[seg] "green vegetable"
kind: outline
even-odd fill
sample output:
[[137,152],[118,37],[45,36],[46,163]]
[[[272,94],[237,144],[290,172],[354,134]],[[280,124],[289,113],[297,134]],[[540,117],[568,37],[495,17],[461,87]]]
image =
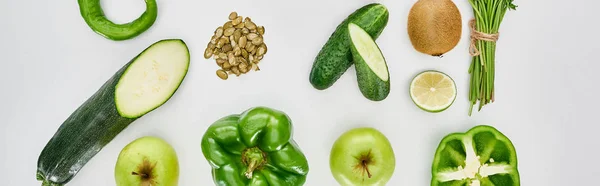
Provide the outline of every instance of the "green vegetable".
[[155,0],[145,0],[146,6],[146,11],[139,17],[133,21],[125,24],[117,24],[107,19],[100,4],[100,0],[78,0],[81,15],[89,27],[94,31],[105,38],[118,41],[122,40],[126,40],[137,36],[149,29],[154,23],[158,15],[157,5]]
[[80,170],[94,156],[117,135],[138,118],[159,107],[167,101],[177,90],[187,73],[190,58],[188,48],[182,40],[172,39],[157,42],[150,46],[126,64],[107,81],[86,101],[67,118],[46,145],[39,156],[37,165],[37,179],[43,182],[42,186],[59,186],[67,184]]
[[436,151],[432,168],[432,175],[431,186],[493,186],[519,186],[520,182],[519,173],[517,167],[517,157],[515,149],[511,141],[503,134],[496,129],[490,126],[481,125],[475,127],[464,133],[456,133],[450,134],[443,138]]
[[469,99],[471,103],[469,111],[469,117],[472,113],[473,107],[479,100],[479,112],[483,106],[493,102],[495,98],[494,92],[495,68],[495,58],[496,44],[495,42],[498,38],[498,30],[505,14],[508,9],[516,10],[516,5],[512,4],[513,0],[469,0],[475,15],[475,30],[488,36],[486,37],[477,37],[478,34],[471,33],[472,41],[472,47],[470,52],[473,56],[471,65],[468,72],[471,74],[470,91]]
[[303,185],[309,170],[307,159],[292,138],[292,124],[290,119],[284,112],[264,107],[256,107],[245,111],[241,114],[230,115],[215,122],[209,127],[203,137],[201,145],[203,154],[212,167],[214,183],[220,186],[228,186],[232,185],[239,186],[245,185],[260,186],[298,186]]
[[354,23],[350,23],[348,26],[350,39],[352,44],[351,49],[356,68],[358,84],[362,94],[367,98],[374,101],[380,101],[386,98],[390,91],[390,79],[386,61],[378,46],[368,33],[366,32],[360,27]]
[[342,22],[338,25],[336,29],[322,48],[318,54],[313,64],[309,79],[310,83],[317,89],[322,90],[326,89],[333,85],[353,63],[352,60],[351,45],[348,34],[348,23],[354,23],[361,27],[375,39],[380,35],[387,24],[389,16],[388,11],[384,5],[376,3],[372,3],[362,7],[351,14]]

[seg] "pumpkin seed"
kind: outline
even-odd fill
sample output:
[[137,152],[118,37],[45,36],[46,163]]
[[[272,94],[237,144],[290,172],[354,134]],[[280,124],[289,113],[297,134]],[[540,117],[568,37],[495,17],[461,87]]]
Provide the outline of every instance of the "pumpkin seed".
[[232,21],[230,21],[226,22],[223,26],[224,31],[225,30],[229,28],[233,27]]
[[233,66],[231,69],[232,72],[237,76],[241,75],[240,74],[240,72],[237,66]]
[[233,57],[231,58],[229,58],[229,62],[232,66],[236,66],[239,65],[239,61],[235,59],[237,58]]
[[258,61],[259,60],[262,60],[263,58],[263,56],[257,56]]
[[215,36],[217,37],[221,37],[222,36],[224,31],[222,27],[219,27],[219,29],[218,27],[216,31],[215,29]]
[[247,45],[247,50],[253,54],[254,54],[256,46],[250,43],[249,48]]
[[247,60],[242,57],[236,57],[236,60],[240,63],[247,63]]
[[242,17],[241,16],[237,16],[236,18],[232,20],[232,24],[235,26],[241,23],[242,23]]
[[228,51],[230,52],[227,52],[228,59],[235,58],[234,52],[232,51]]
[[247,42],[245,46],[245,49],[249,52],[251,52],[250,48],[252,44],[251,42]]
[[231,64],[227,61],[223,64],[222,68],[226,70],[230,69],[231,68]]
[[228,59],[227,55],[225,54],[227,53],[219,53],[219,58],[222,59]]
[[239,41],[239,39],[242,35],[241,29],[236,29],[233,34],[234,38],[233,36],[234,40]]
[[244,24],[246,22],[250,22],[251,20],[251,18],[250,17],[246,17],[244,20]]
[[246,36],[241,36],[238,41],[238,42],[240,46],[240,47],[244,48],[245,47],[247,43],[247,39]]
[[224,45],[222,48],[222,52],[228,52],[233,50],[233,49],[232,45],[228,44]]
[[207,45],[207,48],[211,50],[212,50],[216,47],[215,44],[214,44],[211,42],[210,41]]
[[247,63],[240,63],[238,67],[242,73],[248,72],[247,71],[247,67],[248,67]]
[[247,51],[245,49],[241,49],[241,53],[242,57],[246,58],[247,60],[249,56],[249,55]]
[[266,50],[265,46],[264,48],[265,45],[260,45],[258,49],[257,50],[257,56],[261,56],[265,54]]
[[247,35],[246,36],[249,41],[251,41],[257,37],[259,36],[255,33],[250,33]]
[[227,39],[223,37],[221,38],[220,38],[216,45],[216,48],[223,48],[221,47],[227,43]]
[[257,45],[257,46],[263,43],[263,38],[261,37],[257,37],[253,39],[252,42],[253,45]]
[[241,23],[237,25],[234,27],[238,29],[244,28],[244,24]]
[[212,49],[208,48],[206,48],[204,55],[205,59],[209,59],[213,54]]
[[236,47],[237,45],[237,44],[236,40],[231,40],[230,38],[230,43],[232,47]]
[[216,62],[219,66],[221,66],[226,62],[228,61],[224,59],[217,59]]
[[251,63],[251,70],[257,71],[261,70],[257,67],[259,66],[255,63]]
[[264,49],[265,50],[263,55],[267,53],[268,52],[268,48],[266,44],[264,42],[263,40],[263,45],[262,43],[260,47],[263,47]]
[[230,36],[234,33],[235,29],[235,28],[232,27],[227,29],[224,31],[224,36],[229,37]]
[[251,30],[251,29],[255,29],[256,28],[256,24],[251,21],[246,21],[245,23],[245,27]]
[[220,50],[218,48],[214,48],[212,53],[213,53],[214,56],[218,56],[218,53],[220,53]]
[[217,76],[222,79],[224,80],[228,79],[228,75],[224,70],[220,69],[216,71]]
[[238,16],[237,12],[233,11],[235,12],[231,12],[228,18],[230,19],[228,20],[233,20],[237,18]]
[[258,25],[257,30],[260,35],[264,35],[265,31],[264,27],[263,26],[259,26]]
[[241,54],[241,49],[239,47],[235,47],[233,50],[235,56],[240,56]]
[[211,39],[210,43],[215,44],[216,44],[219,39],[220,38],[215,35],[213,35]]
[[250,29],[244,28],[241,29],[242,34],[246,35],[246,34],[250,33],[249,30]]

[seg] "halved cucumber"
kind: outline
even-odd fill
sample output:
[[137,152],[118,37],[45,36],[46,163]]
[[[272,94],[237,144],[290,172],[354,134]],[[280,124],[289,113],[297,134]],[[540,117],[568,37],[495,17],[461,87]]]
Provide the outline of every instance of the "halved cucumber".
[[371,3],[361,7],[349,15],[339,24],[319,52],[315,59],[309,76],[309,80],[313,87],[319,90],[324,90],[330,87],[351,67],[353,63],[351,51],[351,43],[348,36],[348,24],[353,23],[358,25],[365,29],[373,38],[377,39],[388,23],[389,13],[385,5],[378,3]]
[[390,89],[390,77],[386,61],[378,46],[370,35],[363,29],[354,23],[350,23],[348,26],[349,34],[352,45],[351,50],[356,69],[359,88],[363,95],[370,100],[377,101],[383,100],[389,95]]
[[59,186],[67,184],[84,166],[92,158],[121,132],[137,119],[165,103],[176,91],[186,75],[190,59],[188,48],[182,40],[174,39],[157,41],[127,63],[121,68],[109,79],[89,98],[64,121],[46,145],[39,156],[37,164],[37,179],[43,182],[42,186]]

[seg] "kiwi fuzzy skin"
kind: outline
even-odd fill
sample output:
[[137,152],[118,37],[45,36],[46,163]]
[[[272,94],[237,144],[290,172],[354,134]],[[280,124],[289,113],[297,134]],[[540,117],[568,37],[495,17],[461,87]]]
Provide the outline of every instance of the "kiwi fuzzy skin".
[[456,5],[450,0],[419,0],[414,4],[409,13],[408,20],[408,31],[409,37],[414,48],[419,52],[434,56],[441,56],[454,48],[458,43],[461,38],[462,30],[462,20],[460,12]]

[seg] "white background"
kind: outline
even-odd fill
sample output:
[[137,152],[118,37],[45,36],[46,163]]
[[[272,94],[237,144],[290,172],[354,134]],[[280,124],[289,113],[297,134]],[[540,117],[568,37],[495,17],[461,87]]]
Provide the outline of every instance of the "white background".
[[[108,40],[92,32],[81,18],[76,0],[55,1],[1,0],[0,5],[0,98],[0,179],[3,185],[41,185],[35,180],[36,164],[39,153],[64,120],[125,63],[155,41],[167,38],[182,38],[191,49],[191,65],[186,79],[174,97],[163,106],[131,124],[85,166],[69,185],[103,186],[114,185],[113,169],[119,152],[128,143],[137,138],[148,135],[160,136],[173,145],[179,156],[181,169],[180,186],[212,185],[209,165],[201,153],[200,142],[206,128],[217,119],[256,106],[267,106],[284,111],[293,119],[295,129],[294,136],[309,160],[310,170],[306,185],[337,185],[329,170],[329,153],[333,142],[342,132],[355,127],[367,126],[374,127],[385,133],[393,145],[397,161],[395,174],[387,185],[423,186],[429,184],[432,158],[440,139],[447,133],[465,131],[478,124],[494,125],[512,140],[517,150],[522,186],[593,185],[599,173],[598,107],[598,59],[600,46],[598,36],[599,1],[517,0],[518,10],[508,12],[501,26],[497,54],[496,102],[468,117],[468,93],[470,57],[468,53],[468,21],[473,15],[467,0],[455,0],[463,18],[463,34],[459,45],[441,59],[418,53],[411,46],[406,30],[408,12],[415,0],[377,1],[386,5],[390,12],[390,20],[378,42],[388,61],[392,90],[388,98],[381,102],[371,102],[362,96],[357,87],[355,72],[353,67],[332,87],[324,91],[314,89],[307,79],[315,56],[339,22],[356,9],[372,1],[363,0],[237,1],[159,0],[159,17],[151,29],[134,39],[118,42]],[[249,16],[258,24],[266,27],[265,41],[270,49],[260,66],[262,71],[223,81],[215,76],[216,64],[203,58],[203,51],[215,28],[226,21],[229,13],[234,10],[243,16]],[[449,110],[436,114],[424,112],[413,104],[408,94],[409,83],[414,75],[429,68],[448,73],[457,83],[459,97]],[[121,23],[132,20],[145,10],[142,0],[101,0],[108,17]]]

